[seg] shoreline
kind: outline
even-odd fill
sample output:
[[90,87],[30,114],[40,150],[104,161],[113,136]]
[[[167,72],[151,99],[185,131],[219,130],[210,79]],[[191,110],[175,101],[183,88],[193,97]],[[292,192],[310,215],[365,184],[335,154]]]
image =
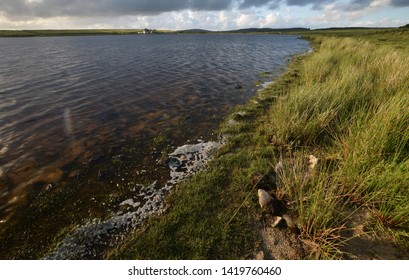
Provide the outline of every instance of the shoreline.
[[[379,146],[365,141],[379,141],[368,134],[373,128],[372,119],[377,118],[376,124],[388,127],[389,119],[400,114],[409,101],[404,96],[409,84],[404,74],[396,75],[396,67],[406,67],[400,61],[409,61],[408,50],[399,48],[409,39],[409,32],[391,33],[385,32],[361,39],[356,36],[326,36],[312,35],[308,38],[314,46],[314,52],[302,57],[296,56],[285,73],[268,88],[250,100],[246,105],[237,107],[220,130],[220,134],[229,135],[226,143],[204,171],[196,174],[190,181],[180,185],[170,197],[170,207],[162,216],[153,219],[122,246],[109,254],[111,259],[406,259],[409,255],[409,245],[405,237],[408,233],[407,182],[405,171],[409,132],[403,128],[409,119],[407,112],[382,140],[389,143],[391,135],[402,135],[402,142],[390,142],[387,155],[382,149],[365,154],[363,148],[358,146],[353,151],[343,143],[358,143],[356,133],[369,148]],[[273,210],[259,209],[257,189],[262,189],[273,197]],[[355,66],[364,52],[372,55],[364,66],[367,72]],[[357,77],[371,82],[371,74],[381,79],[377,84],[357,82]],[[393,86],[383,74],[398,77]],[[377,68],[379,57],[384,59],[383,69]],[[384,106],[398,106],[390,112],[385,111]],[[363,121],[367,127],[353,129]],[[382,166],[397,167],[397,172]],[[390,200],[389,196],[398,196],[399,200]],[[345,83],[345,92],[339,83]],[[369,164],[363,169],[358,165]],[[357,154],[358,159],[348,157]],[[371,95],[379,91],[384,94]]]
[[[77,163],[65,165],[58,173],[59,178],[36,180],[28,183],[27,192],[23,194],[18,202],[2,212],[7,214],[1,222],[0,250],[3,258],[37,259],[46,256],[62,256],[60,250],[52,252],[71,232],[83,243],[87,234],[83,234],[82,227],[94,229],[101,234],[105,234],[105,224],[111,231],[118,231],[117,227],[126,228],[128,224],[119,218],[119,222],[114,224],[113,230],[109,221],[118,212],[129,207],[131,212],[137,212],[136,205],[144,202],[143,194],[131,190],[135,185],[149,187],[156,179],[158,188],[164,186],[170,169],[166,165],[167,155],[173,151],[176,147],[204,137],[205,141],[214,139],[213,129],[208,133],[199,132],[199,126],[195,126],[196,130],[186,135],[190,122],[185,126],[179,126],[180,132],[172,130],[167,130],[153,138],[144,134],[138,137],[125,140],[115,145],[109,145],[109,150],[78,150],[76,154],[82,154],[82,159]],[[246,96],[253,94],[259,85],[252,80],[265,81],[276,72],[260,72],[256,72],[246,91]],[[213,124],[209,122],[206,126],[217,128],[216,121],[223,115],[228,114],[225,110],[212,118]],[[103,255],[92,253],[78,253],[85,258],[103,258]],[[0,182],[2,188],[13,185],[8,183],[9,176],[4,176]],[[243,96],[244,89],[238,86],[233,89]],[[179,143],[171,140],[180,134]],[[228,94],[236,100],[239,96]],[[276,67],[275,70],[282,72],[281,68]],[[1,197],[7,202],[9,197]],[[151,164],[153,168],[144,168]],[[167,115],[162,116],[166,121]],[[309,44],[304,41],[303,46]],[[283,62],[288,61],[283,58]]]

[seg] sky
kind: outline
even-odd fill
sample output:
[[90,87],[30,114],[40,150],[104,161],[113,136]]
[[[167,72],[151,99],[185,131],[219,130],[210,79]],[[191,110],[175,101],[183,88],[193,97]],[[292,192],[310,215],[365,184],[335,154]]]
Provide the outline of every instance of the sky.
[[346,27],[358,26],[373,27],[399,27],[409,23],[409,0],[343,0],[339,1],[331,0],[0,0],[0,29],[81,29],[142,28],[176,30],[190,29],[227,30],[255,27],[260,28],[280,28],[303,27],[309,28]]

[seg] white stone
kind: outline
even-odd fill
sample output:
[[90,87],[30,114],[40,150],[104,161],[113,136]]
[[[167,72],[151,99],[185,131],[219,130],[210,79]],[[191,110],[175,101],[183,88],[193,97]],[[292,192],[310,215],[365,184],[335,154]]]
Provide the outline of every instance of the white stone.
[[265,210],[269,210],[267,209],[270,207],[273,200],[272,196],[269,193],[262,189],[258,189],[258,195],[260,207]]

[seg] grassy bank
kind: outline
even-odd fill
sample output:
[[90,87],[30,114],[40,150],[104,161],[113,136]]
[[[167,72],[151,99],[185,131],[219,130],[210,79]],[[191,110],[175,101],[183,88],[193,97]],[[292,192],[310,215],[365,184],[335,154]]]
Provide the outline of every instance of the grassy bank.
[[[354,258],[408,258],[409,238],[408,224],[409,208],[409,157],[408,153],[409,123],[409,54],[407,46],[409,35],[408,31],[371,33],[365,37],[311,34],[309,38],[315,49],[313,53],[294,59],[286,73],[246,105],[236,109],[220,130],[220,134],[226,137],[226,143],[205,171],[199,173],[190,181],[180,185],[170,198],[168,211],[160,217],[154,218],[116,251],[111,254],[111,258],[146,259],[232,259],[255,258],[255,252],[263,251],[265,257],[321,259]],[[259,208],[257,194],[259,188],[265,189],[278,200],[274,214],[290,217],[285,227],[269,231],[271,214]],[[282,255],[268,249],[278,244],[266,244],[272,239],[287,245],[280,247]],[[316,166],[307,165],[311,155],[319,159]],[[298,247],[297,252],[289,255],[290,247]],[[265,232],[281,237],[265,238]],[[280,160],[283,168],[278,170],[274,168]],[[287,240],[299,240],[297,244]]]

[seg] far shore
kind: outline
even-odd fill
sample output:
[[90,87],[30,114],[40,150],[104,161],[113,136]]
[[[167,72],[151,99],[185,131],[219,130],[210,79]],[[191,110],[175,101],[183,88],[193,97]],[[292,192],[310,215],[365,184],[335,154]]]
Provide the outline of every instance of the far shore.
[[341,34],[348,34],[352,32],[355,34],[358,32],[365,33],[371,33],[381,31],[393,30],[397,28],[374,28],[358,27],[356,28],[337,28],[317,29],[313,30],[308,28],[281,28],[277,29],[267,28],[252,28],[223,31],[213,31],[200,29],[178,30],[167,30],[145,29],[54,29],[32,30],[0,30],[0,37],[47,37],[70,36],[86,36],[109,35],[148,35],[171,34],[277,34],[296,34],[298,35],[319,33],[329,31]]

